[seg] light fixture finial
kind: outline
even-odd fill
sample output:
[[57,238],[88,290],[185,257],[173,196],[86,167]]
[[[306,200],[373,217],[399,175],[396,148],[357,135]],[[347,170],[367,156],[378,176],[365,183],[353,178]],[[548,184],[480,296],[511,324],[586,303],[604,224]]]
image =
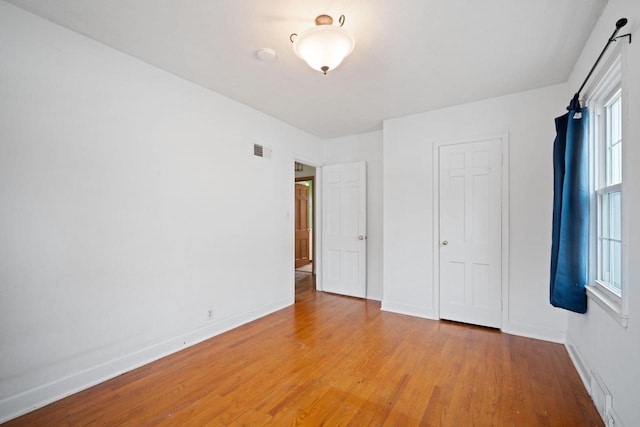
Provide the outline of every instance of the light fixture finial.
[[330,15],[323,14],[316,17],[315,22],[317,26],[324,25],[332,25],[333,23],[333,19]]

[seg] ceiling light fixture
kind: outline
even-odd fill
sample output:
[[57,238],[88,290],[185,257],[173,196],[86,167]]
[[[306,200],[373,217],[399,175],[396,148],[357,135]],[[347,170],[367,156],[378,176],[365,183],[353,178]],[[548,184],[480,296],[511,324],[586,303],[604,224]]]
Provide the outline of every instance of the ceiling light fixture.
[[319,15],[315,20],[316,26],[305,31],[299,35],[295,33],[291,34],[290,40],[293,44],[293,48],[296,55],[305,60],[310,67],[322,72],[326,75],[327,71],[335,69],[342,62],[344,58],[350,54],[354,47],[355,41],[352,35],[342,27],[345,21],[345,16],[341,15],[339,19],[339,26],[334,26],[332,17],[328,15]]

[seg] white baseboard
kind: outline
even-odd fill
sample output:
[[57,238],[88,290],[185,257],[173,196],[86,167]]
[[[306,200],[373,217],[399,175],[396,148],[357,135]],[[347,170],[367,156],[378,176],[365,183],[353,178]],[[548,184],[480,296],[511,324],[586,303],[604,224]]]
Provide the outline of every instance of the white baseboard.
[[[592,370],[586,362],[579,349],[575,344],[570,334],[567,334],[565,346],[574,366],[576,369],[587,391],[591,397],[599,412],[606,427],[623,427],[624,425],[612,405],[613,399],[603,381],[596,372]],[[602,401],[597,402],[594,398],[594,392],[598,400],[602,400],[603,396],[609,395],[609,405],[602,406]],[[594,384],[598,390],[593,390]]]
[[[531,338],[563,344],[565,343],[566,331],[557,330],[540,326],[510,322],[506,327],[502,326],[501,331],[505,333]],[[406,315],[430,319],[435,320],[439,320],[433,310],[411,305],[383,300],[381,306],[381,310]]]
[[381,310],[406,315],[418,317],[435,320],[439,320],[434,316],[433,310],[425,309],[421,307],[387,301],[383,300],[381,304]]
[[606,427],[624,427],[624,425],[621,420],[617,413],[615,412],[614,408],[611,408],[608,414],[608,418],[605,422]]
[[589,367],[586,363],[579,349],[575,344],[573,340],[569,334],[566,338],[565,346],[572,362],[578,373],[589,395],[591,395],[591,371]]
[[52,382],[36,387],[6,398],[0,401],[0,424],[7,421],[105,381],[194,345],[244,324],[265,316],[293,304],[292,300],[288,299],[259,307],[251,311],[213,323],[176,337],[163,341],[116,359],[111,360]]
[[558,343],[564,344],[566,339],[566,332],[541,326],[514,322],[510,322],[501,328],[502,332],[509,334]]

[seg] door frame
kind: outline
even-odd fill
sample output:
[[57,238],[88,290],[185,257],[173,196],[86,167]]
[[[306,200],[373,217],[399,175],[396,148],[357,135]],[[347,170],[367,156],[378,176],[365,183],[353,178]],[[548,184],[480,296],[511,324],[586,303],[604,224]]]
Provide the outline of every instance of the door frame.
[[315,173],[313,191],[316,196],[313,201],[314,216],[313,241],[314,248],[313,261],[313,268],[315,272],[315,278],[316,290],[322,291],[322,221],[321,217],[322,207],[322,172],[323,164],[306,158],[294,155],[288,166],[291,178],[289,181],[290,207],[289,216],[290,224],[289,228],[290,254],[290,295],[292,303],[295,303],[295,266],[294,262],[295,254],[295,234],[294,230],[295,226],[295,217],[293,211],[295,208],[295,190],[294,186],[296,181],[295,172],[293,166],[295,162],[302,163],[315,168]]
[[[312,215],[312,226],[311,230],[312,240],[311,252],[312,274],[316,275],[316,264],[315,260],[316,256],[316,234],[315,230],[316,224],[316,181],[314,176],[305,177],[295,178],[294,185],[298,182],[304,182],[311,181],[312,183],[311,191],[310,198],[311,196],[312,207],[311,211]],[[316,174],[318,169],[316,168]]]
[[439,148],[445,146],[477,142],[497,139],[501,140],[501,155],[502,159],[501,166],[501,242],[501,330],[508,329],[509,321],[509,202],[509,133],[474,137],[445,141],[438,141],[433,143],[432,166],[433,176],[433,221],[432,225],[433,239],[432,245],[433,255],[433,299],[434,315],[436,319],[440,319],[440,246],[439,225],[440,197],[439,193],[440,185],[440,164]]

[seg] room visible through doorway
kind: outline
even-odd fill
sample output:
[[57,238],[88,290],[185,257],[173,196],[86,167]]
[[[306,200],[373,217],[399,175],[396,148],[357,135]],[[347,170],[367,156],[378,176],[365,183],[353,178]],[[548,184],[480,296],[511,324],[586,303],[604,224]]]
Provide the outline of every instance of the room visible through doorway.
[[314,251],[314,200],[315,190],[314,181],[316,172],[314,167],[296,162],[295,169],[295,223],[294,227],[295,245],[294,265],[297,273],[315,274]]

